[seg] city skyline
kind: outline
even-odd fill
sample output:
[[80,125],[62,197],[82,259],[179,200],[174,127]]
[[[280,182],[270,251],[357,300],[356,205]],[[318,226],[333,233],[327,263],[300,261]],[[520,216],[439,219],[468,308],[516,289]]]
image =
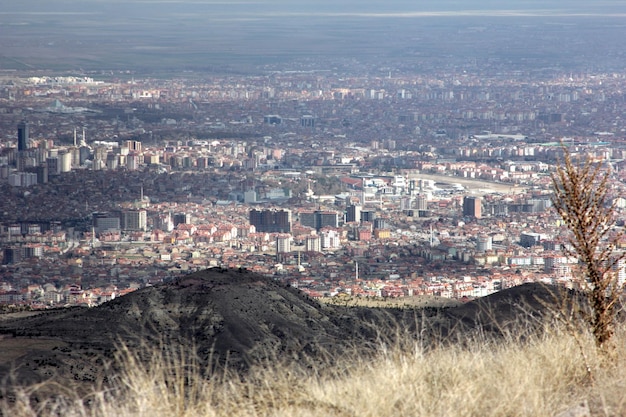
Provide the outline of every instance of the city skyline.
[[[573,263],[557,251],[561,229],[550,208],[549,176],[562,154],[561,145],[603,161],[620,191],[624,161],[624,55],[621,44],[626,26],[620,24],[626,7],[619,2],[455,1],[432,2],[296,2],[134,1],[62,1],[13,3],[0,16],[7,39],[0,46],[0,186],[7,197],[1,201],[0,234],[7,291],[19,298],[29,285],[53,280],[57,292],[80,281],[86,291],[101,287],[107,275],[123,288],[152,284],[170,274],[216,266],[248,266],[260,272],[284,278],[293,272],[294,282],[310,294],[443,294],[447,297],[478,296],[525,281],[570,282]],[[337,283],[338,276],[350,274],[357,259],[362,280]],[[33,263],[42,272],[25,278],[18,268]],[[151,270],[136,283],[128,278],[138,266]],[[326,257],[338,262],[327,275]],[[620,211],[626,203],[615,195]]]

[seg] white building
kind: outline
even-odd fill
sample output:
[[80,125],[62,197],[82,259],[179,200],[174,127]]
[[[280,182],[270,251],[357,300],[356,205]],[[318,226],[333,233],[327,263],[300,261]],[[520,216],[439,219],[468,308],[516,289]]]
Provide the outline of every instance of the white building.
[[322,249],[336,249],[340,247],[340,237],[339,233],[335,230],[321,230],[321,243]]
[[282,235],[278,235],[276,238],[276,252],[279,253],[287,253],[291,252],[291,246],[292,236],[288,234],[284,234]]

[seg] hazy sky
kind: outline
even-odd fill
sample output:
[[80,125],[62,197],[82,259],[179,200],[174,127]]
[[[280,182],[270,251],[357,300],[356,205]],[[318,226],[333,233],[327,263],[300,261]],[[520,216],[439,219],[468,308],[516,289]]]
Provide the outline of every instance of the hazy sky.
[[613,13],[623,11],[626,7],[623,0],[596,1],[584,0],[423,0],[375,0],[258,0],[229,1],[201,0],[27,0],[13,1],[3,0],[2,13],[21,11],[30,13],[79,11],[86,12],[105,12],[114,14],[115,10],[139,14],[144,13],[148,14],[165,13],[178,10],[214,10],[224,12],[266,12],[353,13],[368,13],[436,11],[498,10],[523,10],[529,12],[537,11],[557,13]]
[[[51,62],[57,65],[116,66],[132,65],[140,61],[150,65],[191,66],[214,60],[235,61],[257,56],[267,61],[288,55],[327,56],[368,56],[372,58],[402,54],[430,54],[455,55],[476,48],[505,49],[515,45],[518,54],[535,54],[538,47],[565,43],[580,45],[576,51],[611,54],[622,49],[620,40],[626,38],[626,1],[556,0],[255,0],[248,1],[174,0],[0,0],[0,68],[38,67]],[[486,26],[487,33],[465,33],[466,28]],[[429,43],[414,44],[416,39],[426,39]],[[509,38],[509,32],[518,33],[517,38]],[[512,28],[501,33],[503,24]],[[556,48],[549,53],[560,54],[560,49]],[[496,43],[503,35],[502,44]]]

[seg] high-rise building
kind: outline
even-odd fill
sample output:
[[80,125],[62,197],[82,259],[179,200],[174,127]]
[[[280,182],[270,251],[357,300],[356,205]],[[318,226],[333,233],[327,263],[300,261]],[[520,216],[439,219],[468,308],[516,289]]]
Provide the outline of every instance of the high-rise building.
[[85,146],[81,146],[79,149],[79,165],[82,167],[89,158],[91,152],[89,147]]
[[288,210],[277,210],[274,216],[275,223],[278,231],[285,233],[291,233],[291,212]]
[[29,127],[28,123],[24,122],[20,122],[17,127],[18,127],[18,151],[26,151],[29,147]]
[[337,228],[339,224],[339,214],[334,211],[316,211],[317,221],[317,229],[321,229],[325,227],[330,227]]
[[315,211],[304,211],[299,213],[299,220],[301,225],[307,227],[316,228],[316,216]]
[[57,157],[50,157],[46,158],[46,164],[48,168],[48,175],[50,176],[54,176],[59,175],[60,171],[60,167],[59,160]]
[[308,211],[300,212],[299,216],[300,224],[304,226],[315,228],[317,231],[325,227],[331,227],[335,228],[338,227],[339,221],[339,213],[335,211],[327,211],[317,210],[315,211]]
[[312,236],[307,236],[305,242],[305,250],[308,252],[321,252],[321,240],[319,236],[315,236],[311,235]]
[[167,214],[160,214],[154,217],[153,220],[154,228],[166,232],[171,232],[174,228],[174,223],[172,217],[169,213]]
[[18,247],[8,247],[4,249],[3,256],[3,264],[6,265],[12,264],[20,262],[21,258],[21,249]]
[[37,179],[37,183],[40,184],[47,184],[48,182],[48,167],[46,162],[42,162],[36,169]]
[[476,197],[466,196],[463,201],[463,216],[472,217],[477,218],[477,219],[482,217],[482,200],[480,197]]
[[72,165],[72,157],[71,153],[66,151],[63,151],[58,153],[58,169],[60,173],[66,173],[71,171]]
[[278,235],[276,238],[276,252],[279,253],[287,253],[291,252],[291,244],[292,236],[288,234],[281,234],[283,235]]
[[310,115],[305,115],[301,116],[300,121],[301,127],[308,128],[315,128],[316,119],[314,116]]
[[127,142],[126,140],[126,145],[125,147],[130,151],[134,151],[138,152],[138,153],[142,151],[142,142],[139,141],[129,140]]
[[142,159],[140,154],[135,152],[131,152],[133,153],[128,154],[126,160],[126,168],[131,171],[136,171],[134,170],[140,169],[139,168],[141,164],[141,159]]
[[388,219],[384,218],[375,218],[373,224],[374,229],[388,229],[392,226],[391,225]]
[[321,247],[324,249],[335,249],[340,247],[340,237],[339,233],[335,230],[323,230],[321,233]]
[[361,206],[352,204],[347,207],[346,216],[346,222],[360,222],[361,218]]
[[187,213],[175,213],[173,217],[173,226],[175,227],[179,225],[180,224],[190,224],[191,222],[191,215]]
[[416,206],[417,210],[427,210],[428,208],[428,199],[426,195],[420,194],[419,194],[416,199]]
[[482,235],[477,237],[477,241],[476,248],[478,252],[484,252],[492,250],[492,236]]
[[105,158],[106,164],[107,169],[111,170],[115,170],[118,168],[119,162],[119,155],[116,155],[112,153],[108,154],[107,154]]
[[147,227],[147,212],[144,210],[130,210],[126,211],[122,211],[121,220],[121,226],[123,230],[136,231],[145,231]]
[[98,212],[93,214],[93,226],[96,232],[101,233],[113,231],[120,231],[121,227],[120,217],[119,212],[116,213]]
[[373,210],[362,210],[361,213],[360,218],[361,222],[368,222],[373,223],[376,218],[376,212]]
[[252,209],[249,213],[249,220],[251,225],[254,225],[258,232],[277,233],[291,233],[291,211],[282,209],[283,210],[270,209],[262,210]]
[[33,185],[37,184],[37,174],[30,172],[16,172],[8,175],[8,179],[9,185],[14,186],[29,187]]
[[278,115],[267,115],[265,116],[264,117],[264,122],[265,124],[274,125],[280,125],[282,122],[282,118]]
[[72,168],[76,168],[80,166],[80,152],[79,148],[75,147],[69,148],[69,152],[71,156],[71,166]]

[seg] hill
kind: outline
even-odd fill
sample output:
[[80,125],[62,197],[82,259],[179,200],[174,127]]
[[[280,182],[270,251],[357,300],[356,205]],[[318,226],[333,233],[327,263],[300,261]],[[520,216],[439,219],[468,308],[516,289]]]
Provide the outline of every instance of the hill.
[[308,363],[330,366],[348,352],[374,353],[381,341],[393,342],[399,338],[420,339],[425,345],[436,339],[451,338],[457,340],[475,329],[496,334],[532,310],[539,311],[543,308],[537,297],[549,300],[548,292],[545,287],[531,283],[453,308],[389,309],[323,305],[308,297],[299,290],[245,270],[227,270],[215,268],[184,276],[164,284],[139,290],[95,308],[72,308],[48,311],[0,321],[0,374],[8,375],[12,369],[15,377],[20,383],[31,383],[51,378],[66,380],[105,383],[109,377],[101,369],[111,361],[120,346],[141,349],[147,346],[176,350],[178,346],[193,346],[203,368],[209,369],[225,365],[232,370],[244,371],[264,361]]
[[123,344],[132,348],[147,344],[154,346],[194,346],[200,358],[215,365],[227,364],[230,369],[244,370],[253,364],[267,359],[288,361],[314,359],[322,354],[334,356],[357,344],[362,348],[375,343],[382,329],[390,328],[390,324],[413,315],[399,310],[382,310],[325,306],[311,299],[299,290],[245,270],[226,270],[215,268],[185,276],[158,286],[144,288],[94,308],[71,308],[48,311],[0,321],[0,349],[5,353],[0,361],[0,372],[6,375],[14,367],[21,381],[34,382],[54,376],[74,380],[97,381],[105,359],[112,359],[117,348]]

